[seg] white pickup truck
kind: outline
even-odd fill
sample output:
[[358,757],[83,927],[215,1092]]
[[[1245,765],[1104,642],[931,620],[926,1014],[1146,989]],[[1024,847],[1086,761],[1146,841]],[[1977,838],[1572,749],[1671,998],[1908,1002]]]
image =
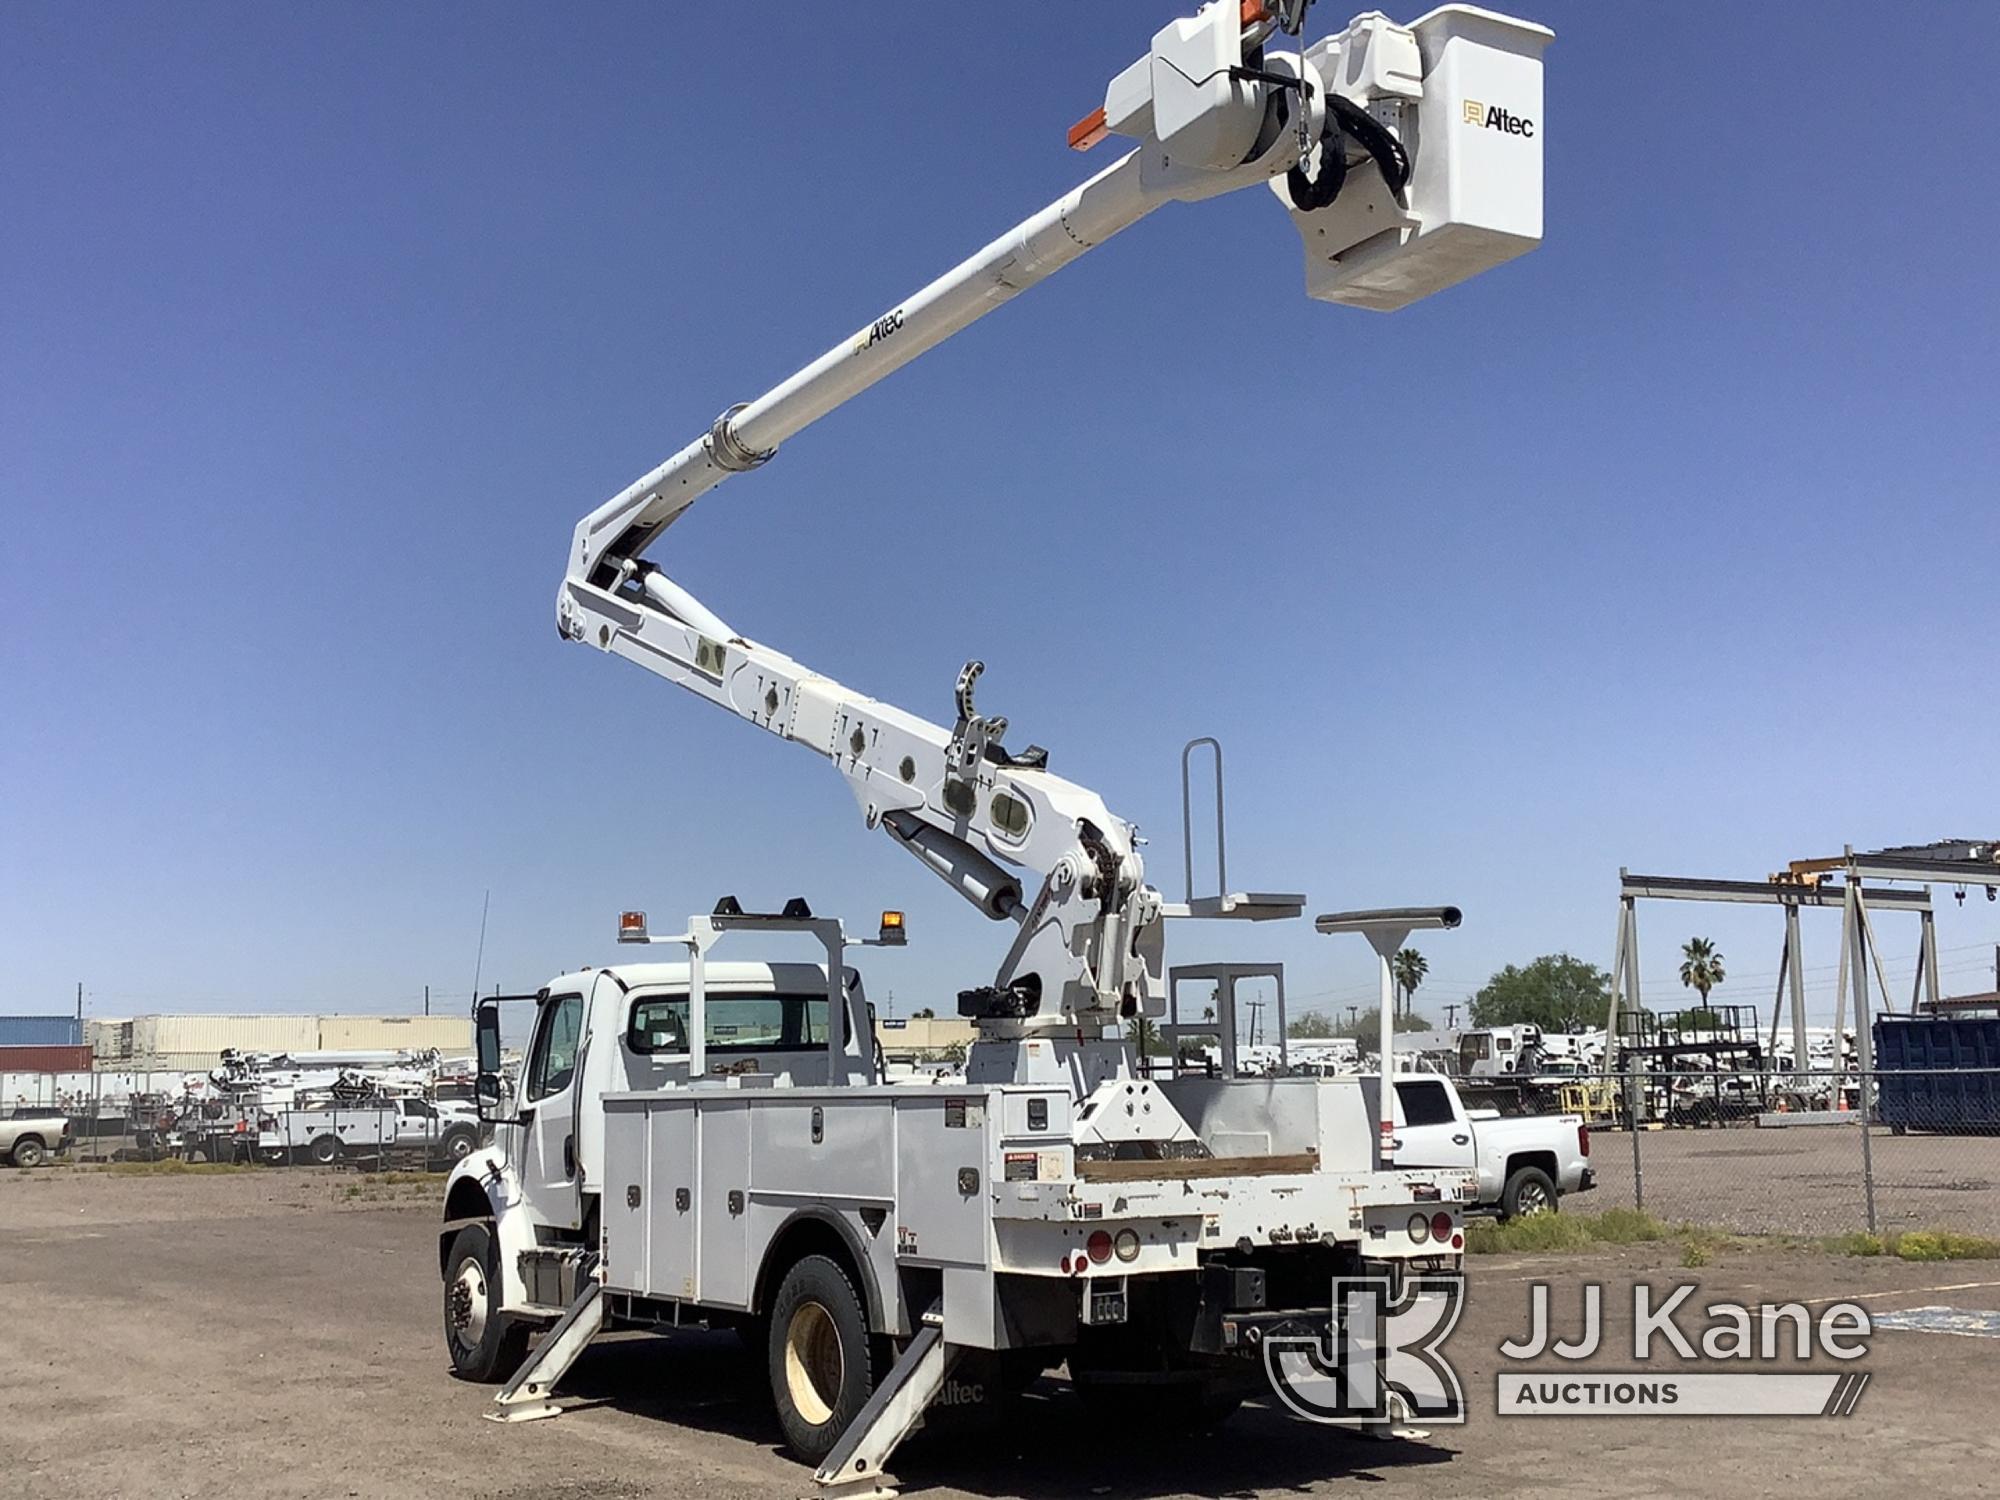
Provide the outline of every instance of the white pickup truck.
[[1397,1078],[1395,1089],[1396,1160],[1400,1167],[1474,1168],[1478,1181],[1478,1206],[1505,1218],[1558,1208],[1560,1197],[1595,1187],[1587,1123],[1579,1115],[1538,1115],[1506,1117],[1493,1110],[1467,1111],[1450,1079],[1439,1075],[1410,1075]]

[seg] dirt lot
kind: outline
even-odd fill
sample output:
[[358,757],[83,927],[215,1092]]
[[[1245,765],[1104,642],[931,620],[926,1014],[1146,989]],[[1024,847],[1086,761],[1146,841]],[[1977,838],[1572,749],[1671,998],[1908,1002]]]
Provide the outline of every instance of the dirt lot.
[[[1770,1128],[1734,1127],[1638,1132],[1646,1209],[1671,1222],[1694,1222],[1746,1233],[1824,1235],[1866,1227],[1862,1143],[1856,1126]],[[1993,1135],[1897,1135],[1877,1126],[1870,1134],[1878,1228],[1907,1229],[1939,1225],[2000,1238],[2000,1138]],[[1633,1135],[1618,1130],[1594,1133],[1592,1157],[1600,1176],[1600,1189],[1586,1205],[1591,1208],[1633,1205]]]
[[[558,1420],[505,1428],[478,1420],[487,1393],[449,1379],[440,1351],[431,1187],[363,1184],[334,1172],[276,1171],[221,1177],[147,1178],[50,1169],[0,1172],[0,1369],[0,1469],[8,1496],[584,1496],[801,1495],[809,1478],[778,1451],[755,1368],[730,1336],[618,1337],[588,1354],[567,1387],[577,1408]],[[1046,1381],[998,1426],[976,1434],[920,1433],[894,1465],[908,1493],[1132,1497],[1350,1491],[1374,1495],[1603,1497],[1678,1494],[1969,1494],[1987,1489],[2000,1455],[1990,1404],[2000,1340],[1880,1331],[1867,1362],[1874,1381],[1851,1419],[1501,1419],[1492,1414],[1498,1343],[1525,1330],[1528,1282],[1603,1276],[1612,1308],[1635,1277],[1674,1282],[1699,1274],[1708,1298],[1860,1298],[1873,1311],[1918,1306],[2000,1307],[2000,1262],[1935,1266],[1729,1250],[1701,1273],[1680,1271],[1678,1246],[1649,1246],[1557,1261],[1479,1259],[1468,1314],[1448,1346],[1473,1399],[1473,1421],[1422,1444],[1373,1443],[1253,1407],[1210,1437],[1092,1428],[1059,1381]]]

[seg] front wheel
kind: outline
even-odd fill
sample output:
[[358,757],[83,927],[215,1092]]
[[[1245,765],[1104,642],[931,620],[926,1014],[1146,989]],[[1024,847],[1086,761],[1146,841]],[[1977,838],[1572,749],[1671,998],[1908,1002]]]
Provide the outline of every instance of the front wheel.
[[511,1377],[526,1356],[529,1330],[502,1313],[498,1249],[492,1227],[474,1223],[461,1229],[453,1240],[445,1266],[443,1320],[445,1340],[455,1374],[463,1380],[491,1384]]
[[1511,1219],[1537,1213],[1558,1211],[1558,1193],[1555,1183],[1545,1171],[1535,1167],[1521,1167],[1510,1176],[1503,1191],[1500,1212],[1502,1218]]
[[799,1459],[816,1467],[826,1457],[874,1390],[876,1381],[875,1344],[868,1332],[865,1306],[848,1273],[832,1259],[816,1255],[803,1258],[788,1270],[772,1303],[766,1347],[770,1385],[785,1443]]
[[476,1148],[477,1140],[474,1132],[464,1129],[455,1129],[445,1134],[440,1143],[439,1150],[443,1159],[454,1164],[464,1159]]

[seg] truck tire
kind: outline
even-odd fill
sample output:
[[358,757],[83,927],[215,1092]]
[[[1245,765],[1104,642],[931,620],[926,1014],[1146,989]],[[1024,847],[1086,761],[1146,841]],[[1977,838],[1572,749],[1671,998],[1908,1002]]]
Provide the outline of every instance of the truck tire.
[[341,1146],[337,1137],[329,1134],[316,1137],[309,1144],[307,1151],[309,1160],[316,1165],[329,1166],[336,1164],[341,1157]]
[[865,1305],[849,1274],[831,1258],[810,1254],[788,1269],[772,1302],[767,1343],[768,1374],[779,1421],[787,1447],[806,1464],[818,1466],[874,1391],[876,1380],[876,1341],[869,1336]]
[[40,1137],[33,1135],[23,1135],[17,1139],[10,1156],[11,1163],[18,1168],[31,1168],[41,1165],[47,1156],[46,1146]]
[[1500,1218],[1511,1219],[1541,1212],[1559,1212],[1559,1196],[1555,1183],[1546,1172],[1537,1167],[1524,1166],[1515,1170],[1509,1177],[1504,1187],[1500,1205]]
[[446,1132],[439,1142],[438,1150],[442,1159],[454,1164],[464,1159],[477,1147],[477,1134],[463,1126]]
[[259,1154],[261,1160],[264,1165],[272,1167],[281,1167],[287,1165],[290,1159],[289,1154],[285,1148],[281,1147],[263,1148]]
[[444,1276],[443,1323],[447,1349],[456,1377],[476,1383],[495,1383],[511,1378],[526,1356],[530,1329],[502,1313],[498,1247],[490,1225],[474,1223],[461,1229],[451,1243]]

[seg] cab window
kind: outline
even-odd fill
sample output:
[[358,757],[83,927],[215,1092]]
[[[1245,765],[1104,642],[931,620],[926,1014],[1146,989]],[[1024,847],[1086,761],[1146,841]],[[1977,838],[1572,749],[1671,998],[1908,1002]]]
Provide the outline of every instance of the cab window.
[[[821,992],[809,994],[708,995],[705,1001],[706,1023],[705,1050],[710,1053],[744,1053],[802,1051],[826,1045],[827,996]],[[633,1002],[627,1045],[637,1055],[685,1054],[690,1050],[687,995],[644,995]]]
[[1404,1082],[1396,1084],[1396,1091],[1403,1110],[1405,1125],[1412,1127],[1446,1124],[1454,1122],[1452,1106],[1443,1084],[1436,1082]]
[[530,1101],[549,1097],[565,1090],[573,1079],[579,1052],[583,1003],[580,993],[552,997],[544,1003],[540,1026],[529,1061],[527,1095]]

